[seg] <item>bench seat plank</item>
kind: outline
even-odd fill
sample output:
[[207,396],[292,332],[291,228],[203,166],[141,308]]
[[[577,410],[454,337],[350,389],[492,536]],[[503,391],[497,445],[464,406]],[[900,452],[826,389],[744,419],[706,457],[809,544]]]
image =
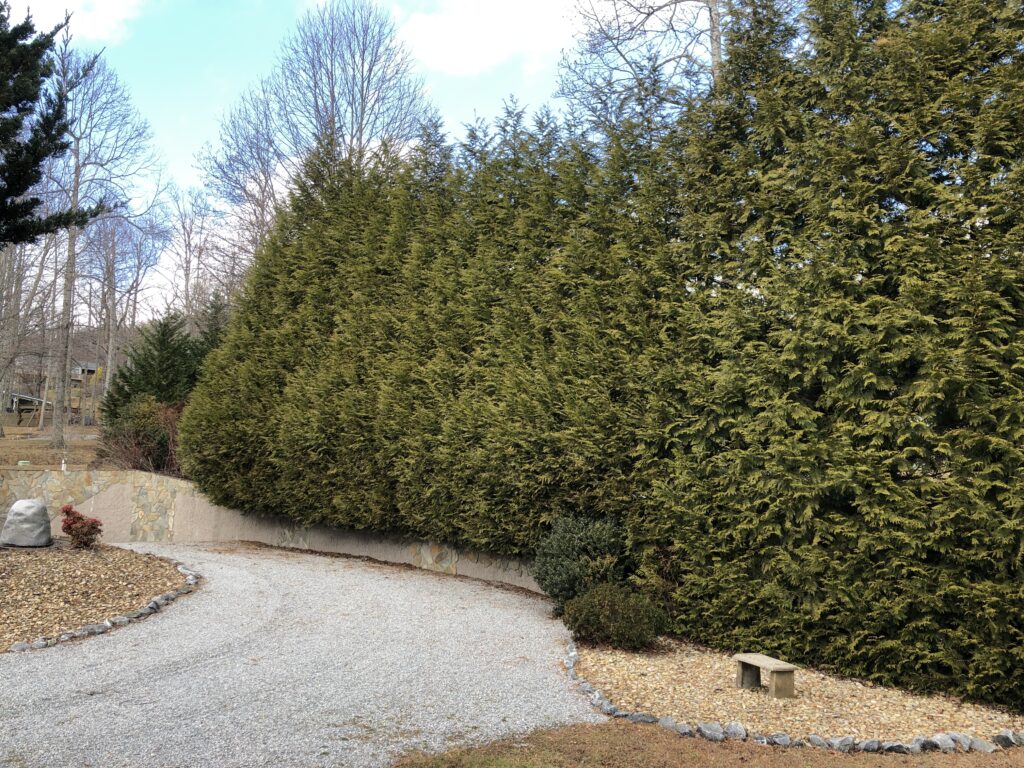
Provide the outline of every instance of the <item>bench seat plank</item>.
[[733,660],[761,668],[771,672],[791,672],[796,671],[797,667],[786,662],[761,654],[737,654],[732,657]]

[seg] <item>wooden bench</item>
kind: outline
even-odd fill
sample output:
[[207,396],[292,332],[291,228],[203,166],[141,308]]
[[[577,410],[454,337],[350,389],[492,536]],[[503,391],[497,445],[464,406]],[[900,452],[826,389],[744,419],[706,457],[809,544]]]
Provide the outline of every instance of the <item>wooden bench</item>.
[[794,665],[760,654],[737,654],[732,657],[737,662],[736,687],[743,688],[759,688],[761,684],[761,669],[767,670],[769,674],[769,695],[775,698],[795,698],[794,674],[796,669]]

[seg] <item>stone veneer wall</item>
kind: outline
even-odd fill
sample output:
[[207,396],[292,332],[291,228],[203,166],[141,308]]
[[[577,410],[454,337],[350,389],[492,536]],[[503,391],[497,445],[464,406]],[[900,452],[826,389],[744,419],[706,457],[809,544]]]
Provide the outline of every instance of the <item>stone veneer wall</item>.
[[303,528],[282,519],[252,517],[211,503],[188,481],[130,470],[95,470],[67,471],[12,468],[0,470],[0,527],[6,518],[7,511],[18,498],[40,498],[48,507],[55,536],[60,534],[60,507],[71,502],[85,515],[97,517],[103,522],[105,543],[141,542],[202,543],[254,541],[264,544],[365,557],[386,562],[411,565],[431,571],[496,581],[538,592],[538,586],[522,563],[431,543],[400,541],[375,534],[321,527]]

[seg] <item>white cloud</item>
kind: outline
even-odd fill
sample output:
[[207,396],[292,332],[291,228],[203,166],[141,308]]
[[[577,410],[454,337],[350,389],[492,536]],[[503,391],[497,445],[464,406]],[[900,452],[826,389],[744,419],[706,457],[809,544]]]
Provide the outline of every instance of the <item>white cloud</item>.
[[40,30],[48,30],[63,21],[66,11],[72,14],[70,30],[75,41],[100,44],[118,42],[127,35],[129,22],[138,16],[147,0],[12,0],[11,5],[11,17],[12,23],[22,20],[27,10],[31,12],[36,28]]
[[571,45],[575,31],[574,0],[431,0],[427,9],[410,12],[396,11],[402,37],[425,68],[453,76],[471,76],[486,73],[516,58],[520,59],[526,75],[537,74],[557,61],[562,49]]

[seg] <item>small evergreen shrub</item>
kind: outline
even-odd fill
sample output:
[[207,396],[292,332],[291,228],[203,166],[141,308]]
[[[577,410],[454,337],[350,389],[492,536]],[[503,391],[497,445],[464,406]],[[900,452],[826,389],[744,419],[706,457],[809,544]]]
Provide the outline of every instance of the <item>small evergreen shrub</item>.
[[92,549],[102,532],[102,524],[98,519],[85,517],[70,504],[61,507],[63,518],[61,529],[71,540],[71,548],[76,549]]
[[623,535],[620,526],[613,520],[591,520],[567,515],[556,520],[549,535],[541,541],[537,549],[533,565],[533,575],[539,586],[554,600],[556,613],[561,613],[566,603],[597,584],[621,581],[626,575],[626,556]]
[[195,384],[203,353],[198,342],[185,333],[185,320],[176,314],[170,314],[141,328],[138,339],[125,351],[127,361],[115,371],[109,390],[102,401],[101,409],[104,422],[113,422],[122,417],[124,410],[141,397],[149,396],[159,403],[183,403]]
[[659,634],[667,631],[669,624],[667,614],[647,597],[618,584],[604,583],[595,586],[580,596],[566,602],[563,618],[566,625],[572,632],[575,639],[589,643],[607,645],[626,650],[642,650],[651,646]]

